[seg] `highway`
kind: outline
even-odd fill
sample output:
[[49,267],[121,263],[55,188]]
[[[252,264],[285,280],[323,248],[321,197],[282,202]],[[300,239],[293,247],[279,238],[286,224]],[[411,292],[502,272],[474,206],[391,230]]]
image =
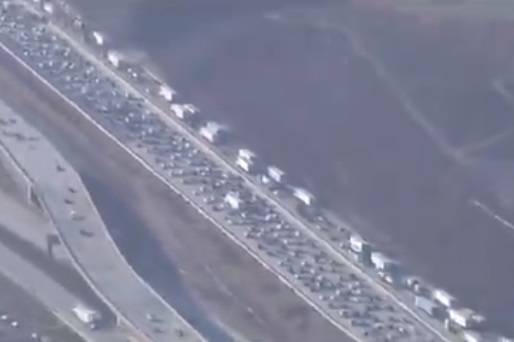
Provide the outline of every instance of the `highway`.
[[[330,243],[316,235],[304,220],[284,206],[274,197],[253,182],[248,176],[237,169],[231,163],[202,141],[189,130],[172,119],[156,105],[147,100],[149,107],[159,114],[166,122],[192,141],[199,149],[215,161],[233,173],[242,177],[245,181],[245,185],[257,195],[271,203],[276,210],[292,224],[325,249],[331,257],[342,262],[353,271],[358,274],[377,290],[388,297],[419,322],[423,326],[444,341],[451,341],[448,337],[427,323],[415,312],[401,301],[391,292],[380,284],[377,284],[375,280],[356,266],[343,255]],[[175,191],[181,193],[184,198],[189,198],[175,186],[163,177],[150,165],[98,123],[49,83],[29,66],[16,56],[4,45],[3,49],[28,69],[45,84],[53,90],[91,121],[100,129],[146,167],[150,171]],[[130,84],[117,74],[100,62],[82,46],[78,44],[55,25],[51,25],[53,30],[63,37],[67,39],[70,44],[99,68],[114,79],[132,94],[139,97],[143,96]],[[300,291],[296,292],[320,311],[320,313],[351,336],[358,340],[362,340],[323,311],[316,302],[314,303]],[[262,257],[255,253],[239,240],[235,238],[235,241],[279,276],[285,282],[296,290],[291,284],[265,262],[262,261]],[[187,200],[205,216],[226,233],[227,229],[192,201]],[[227,233],[233,239],[233,234]]]
[[72,107],[79,112],[89,121],[141,164],[146,169],[171,189],[180,195],[186,202],[194,207],[200,214],[217,227],[226,235],[257,260],[264,267],[273,273],[285,284],[289,287],[299,296],[314,307],[318,312],[333,324],[342,330],[356,341],[364,341],[324,312],[316,303],[311,301],[305,294],[291,285],[290,281],[285,278],[266,262],[256,253],[240,240],[229,232],[215,219],[207,213],[204,209],[200,207],[179,189],[174,185],[168,181],[143,159],[129,148],[93,119],[79,107],[62,94],[54,87],[32,69],[28,65],[13,54],[4,44],[0,42],[0,48],[14,58],[49,88],[53,90],[60,97]]
[[[312,306],[324,317],[356,341],[364,341],[351,331],[325,312],[321,307],[302,292],[295,287],[291,285],[290,281],[280,274],[257,254],[244,243],[226,230],[224,226],[222,225],[205,211],[174,185],[168,181],[143,159],[124,144],[101,125],[94,120],[90,115],[85,112],[76,104],[70,100],[35,71],[30,66],[20,59],[4,44],[0,42],[0,48],[22,65],[44,84],[51,89],[62,99],[85,117],[89,121],[135,159],[151,173],[171,189],[179,194],[184,200],[195,208],[198,212],[222,231],[226,235],[261,263],[261,265],[273,273],[285,284],[289,287],[299,296]],[[102,64],[106,71],[114,75],[123,82],[127,84],[124,80],[108,69]],[[169,117],[165,116],[168,122],[172,122]],[[206,151],[211,151],[205,147]],[[227,165],[231,165],[226,162],[223,161]],[[130,89],[134,89],[129,85]]]
[[[65,102],[81,114],[96,127],[141,164],[146,169],[171,189],[180,195],[185,201],[191,205],[203,216],[217,227],[226,235],[251,255],[264,267],[273,273],[286,285],[291,288],[294,292],[317,310],[320,314],[353,339],[357,341],[363,341],[363,340],[324,311],[317,303],[313,301],[300,290],[293,286],[290,281],[281,274],[272,266],[267,262],[263,261],[262,257],[251,249],[243,242],[232,234],[221,224],[193,201],[183,192],[161,175],[150,165],[142,158],[138,154],[134,152],[95,120],[79,106],[63,94],[32,68],[8,48],[4,43],[0,42],[0,48],[56,94]],[[124,84],[128,85],[129,89],[133,92],[138,93],[134,88],[113,72],[95,59],[92,60],[97,63],[108,73],[118,79]],[[57,27],[50,23],[51,26],[69,40],[75,45],[76,43]],[[163,117],[170,123],[174,123],[168,116]],[[79,45],[77,45],[81,51],[86,51]],[[94,58],[88,53],[86,54],[91,58]],[[158,112],[164,115],[159,108]],[[181,130],[186,131],[181,126]],[[32,10],[29,4],[28,8]],[[226,165],[230,164],[224,161]],[[151,104],[155,109],[155,105]]]
[[[96,58],[93,54],[82,45],[78,43],[64,31],[57,26],[51,24],[52,28],[61,36],[67,39],[69,43],[83,55],[85,56],[101,70],[121,84],[126,89],[133,94],[147,99],[148,106],[157,113],[168,123],[175,129],[192,141],[201,150],[208,155],[215,161],[233,173],[238,175],[244,179],[246,184],[252,191],[273,204],[274,208],[279,212],[290,222],[302,229],[302,231],[326,249],[334,257],[345,264],[376,287],[377,290],[386,295],[434,334],[444,341],[452,341],[441,330],[435,328],[424,320],[420,315],[398,298],[395,294],[388,290],[349,260],[331,243],[319,237],[308,225],[305,221],[287,208],[268,192],[255,183],[246,173],[234,166],[233,162],[225,158],[208,144],[181,123],[174,119],[160,107],[155,104],[144,94],[139,91],[122,77]],[[137,159],[146,164],[142,159],[131,151],[126,149],[131,154]],[[176,192],[178,189],[165,180],[162,180]],[[162,179],[153,168],[146,166],[151,170],[154,175]],[[358,338],[345,328],[347,334],[357,339]],[[219,227],[219,222],[215,224]]]
[[[128,326],[132,327],[149,341],[204,341],[202,337],[142,279],[136,274],[125,260],[112,240],[80,178],[56,150],[40,134],[27,124],[8,107],[2,104],[0,114],[3,124],[0,142],[15,157],[17,162],[31,178],[34,183],[40,202],[51,220],[74,265],[97,293]],[[151,313],[155,318],[155,322],[150,322],[146,316]]]
[[[50,277],[28,261],[19,256],[0,242],[0,272],[4,274],[20,287],[37,298],[43,304],[56,316],[86,341],[91,342],[128,342],[127,338],[123,334],[116,330],[91,330],[73,314],[72,308],[82,301],[79,298],[72,294]],[[9,229],[10,220],[5,224],[5,218],[12,215],[2,215],[0,218],[0,224],[5,225]],[[23,218],[17,217],[17,227],[24,225]]]

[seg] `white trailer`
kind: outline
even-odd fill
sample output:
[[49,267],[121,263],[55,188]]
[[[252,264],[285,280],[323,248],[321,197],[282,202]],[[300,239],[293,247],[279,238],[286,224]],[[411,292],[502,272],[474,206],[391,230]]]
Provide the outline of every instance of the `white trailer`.
[[257,158],[257,155],[252,151],[248,149],[239,149],[238,153],[238,157],[242,159],[244,159],[248,161],[252,161]]
[[198,111],[197,107],[191,104],[170,104],[170,109],[179,119],[184,120],[189,119],[195,115]]
[[362,253],[363,251],[366,247],[367,243],[361,236],[356,234],[352,234],[350,237],[349,241],[350,243],[350,249],[357,253]]
[[97,31],[93,31],[91,34],[94,41],[96,45],[100,46],[104,46],[105,42],[105,38],[103,34]]
[[439,303],[447,308],[451,308],[454,307],[457,301],[455,297],[450,294],[446,291],[441,289],[435,289],[433,292],[433,299]]
[[226,131],[225,127],[218,123],[212,121],[208,121],[204,126],[200,128],[199,132],[200,136],[201,136],[208,141],[213,144],[215,144],[222,140],[224,132]]
[[473,329],[482,326],[485,321],[485,317],[468,308],[461,308],[457,309],[452,309],[448,310],[448,314],[451,321],[452,321],[457,325],[462,328],[469,329]]
[[277,183],[284,183],[285,181],[285,172],[277,167],[273,166],[269,166],[268,169],[268,176],[272,179]]
[[161,84],[159,88],[159,90],[158,94],[162,97],[168,102],[172,102],[176,94],[176,91],[167,85],[165,84]]
[[119,51],[109,50],[107,53],[107,59],[108,61],[113,67],[118,68],[119,68],[123,60],[121,53],[117,52]]
[[77,304],[72,310],[73,312],[79,320],[85,324],[89,325],[94,324],[102,320],[102,318],[101,313],[83,304]]
[[396,266],[396,262],[382,253],[380,252],[372,252],[371,255],[371,262],[375,268],[379,271],[381,271],[390,272],[394,270]]
[[438,307],[438,306],[436,302],[428,298],[421,296],[415,296],[415,306],[426,313],[427,314],[431,316],[434,316]]
[[310,206],[314,204],[315,198],[313,194],[302,188],[294,188],[293,192],[293,196],[307,206]]
[[254,162],[251,160],[246,159],[239,157],[238,157],[236,161],[236,165],[243,170],[248,173],[252,173],[255,167]]
[[235,210],[239,210],[241,207],[242,201],[238,193],[232,192],[230,192],[226,194],[224,199],[225,203],[227,203],[231,209]]
[[44,12],[45,12],[49,15],[53,15],[55,10],[54,4],[47,0],[43,3],[43,7],[42,7]]

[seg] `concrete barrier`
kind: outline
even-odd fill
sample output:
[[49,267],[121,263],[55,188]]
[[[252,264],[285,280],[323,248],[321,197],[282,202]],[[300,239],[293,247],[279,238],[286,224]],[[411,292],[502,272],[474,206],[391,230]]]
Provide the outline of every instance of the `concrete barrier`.
[[[16,174],[22,186],[26,188],[28,198],[39,203],[41,210],[50,220],[69,259],[75,268],[97,295],[110,309],[121,323],[131,328],[133,334],[143,341],[164,341],[175,329],[188,333],[187,337],[180,337],[184,341],[206,341],[203,337],[136,272],[126,260],[111,236],[79,175],[47,140],[21,118],[12,113],[6,112],[11,109],[6,106],[0,116],[5,121],[16,117],[16,122],[12,124],[14,134],[0,134],[0,152]],[[138,312],[145,309],[156,310],[160,317],[167,317],[166,322],[171,324],[168,333],[161,332],[159,337],[154,336],[146,318]],[[113,277],[116,277],[116,281],[124,279],[125,283],[120,283],[133,290],[136,296],[127,299],[126,293],[113,286]],[[84,218],[73,218],[76,209],[82,214],[87,211],[88,222],[85,228],[81,223]],[[95,226],[96,233],[84,240],[84,236],[76,234],[84,229],[88,230]],[[93,241],[93,236],[98,237],[87,253],[84,249],[84,241]],[[36,136],[37,144],[19,137],[24,135]],[[99,260],[97,256],[100,251],[110,258]],[[142,304],[149,304],[149,308],[142,306],[135,308],[133,303]],[[132,298],[146,298],[138,302]],[[95,250],[100,241],[102,248]],[[69,213],[68,205],[74,208]],[[83,205],[79,205],[81,198]]]
[[16,159],[10,152],[0,140],[0,164],[2,164],[7,172],[14,182],[18,190],[22,193],[25,200],[30,204],[35,206],[39,209],[42,210],[41,206],[36,194],[35,189],[34,183],[24,168],[20,165]]

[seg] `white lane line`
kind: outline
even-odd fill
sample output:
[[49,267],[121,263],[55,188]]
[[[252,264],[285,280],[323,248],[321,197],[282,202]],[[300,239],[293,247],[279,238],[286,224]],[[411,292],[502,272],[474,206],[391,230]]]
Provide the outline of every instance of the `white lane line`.
[[[173,191],[177,193],[183,200],[194,208],[205,218],[214,225],[224,234],[249,254],[256,260],[266,269],[275,275],[281,282],[292,290],[297,295],[314,308],[319,314],[354,340],[358,342],[364,342],[364,341],[325,312],[322,308],[299,289],[290,282],[272,266],[268,264],[256,253],[235,235],[213,218],[179,189],[169,182],[151,167],[147,162],[125,145],[85,112],[76,104],[65,96],[21,59],[12,52],[0,41],[0,48],[17,61],[20,65],[41,82],[72,108],[82,115],[83,117],[122,149],[142,165],[145,169]],[[137,330],[142,331],[133,325],[135,324],[130,322]]]
[[[162,117],[165,121],[194,142],[201,150],[210,156],[232,172],[242,177],[251,189],[262,197],[265,198],[286,217],[298,226],[309,236],[325,247],[333,256],[342,261],[354,271],[359,274],[368,281],[377,289],[384,294],[413,317],[419,323],[444,341],[450,342],[451,341],[429,324],[410,308],[401,300],[378,283],[371,277],[356,266],[326,241],[318,236],[310,229],[297,217],[275,199],[270,196],[248,179],[248,176],[237,169],[202,140],[180,125],[159,107],[150,101],[131,84],[119,75],[99,61],[90,53],[77,43],[69,36],[57,27],[56,30],[71,44],[81,51],[94,63],[98,65],[110,75],[121,83],[128,90],[134,94],[145,99],[147,104]],[[444,146],[448,148],[449,144]]]
[[[113,301],[106,297],[98,288],[97,284],[92,280],[87,271],[84,270],[82,265],[77,257],[76,257],[71,253],[73,259],[86,280],[113,310],[117,312],[127,323],[129,325],[142,334],[151,340],[151,337],[146,334],[145,329],[137,327],[140,326],[132,321],[113,304]],[[12,52],[0,41],[0,49],[4,50],[9,55],[30,73],[67,103],[76,110],[87,116],[87,114],[83,113],[78,106],[69,100],[47,81],[22,60]],[[186,326],[202,341],[206,341],[204,337],[198,332],[172,307],[145,281],[136,273],[137,278],[141,281],[143,285],[149,289],[150,293],[154,294],[159,301],[164,305]],[[68,246],[69,252],[73,250]]]
[[[293,222],[300,228],[310,237],[322,245],[328,252],[351,268],[353,271],[359,274],[364,278],[373,286],[388,297],[410,315],[423,326],[444,341],[451,342],[448,338],[428,323],[396,296],[380,284],[374,279],[350,261],[330,244],[307,227],[304,222],[275,199],[266,193],[248,178],[248,176],[241,171],[237,169],[228,161],[202,140],[180,124],[178,123],[159,107],[152,102],[134,86],[114,71],[108,67],[101,61],[59,27],[50,23],[51,27],[60,35],[88,59],[113,78],[128,91],[133,94],[146,100],[145,103],[170,125],[190,139],[204,152],[227,169],[236,174],[242,177],[247,185],[256,193],[267,200],[288,219]],[[152,166],[148,165],[148,169],[155,175],[159,175],[158,171],[154,171]],[[130,153],[134,155],[130,148],[127,148]],[[195,202],[188,199],[189,204]],[[176,193],[182,193],[177,188]],[[222,230],[226,230],[221,223]],[[362,48],[361,53],[366,53]],[[210,216],[207,212],[205,215]]]
[[[159,114],[169,124],[189,138],[203,151],[234,173],[240,175],[251,189],[274,205],[282,214],[297,225],[310,237],[319,243],[334,256],[368,281],[376,290],[380,291],[413,317],[417,321],[435,335],[444,341],[451,342],[448,338],[424,320],[401,300],[366,273],[346,258],[329,243],[318,236],[303,223],[303,221],[254,184],[247,176],[238,170],[198,137],[179,124],[160,108],[150,101],[133,86],[99,60],[82,46],[76,42],[65,32],[50,22],[51,28],[74,47],[85,57],[98,66],[132,93],[146,100],[146,104]],[[216,226],[258,260],[262,265],[271,270],[270,266],[246,246],[247,245],[220,224],[201,208],[192,201],[180,190],[166,180],[145,161],[122,143],[115,137],[75,104],[67,98],[54,87],[50,85],[51,89],[76,109],[99,129],[106,134],[121,147],[141,163],[145,168],[179,194],[185,200],[202,213],[210,222],[216,222]],[[304,299],[316,308],[318,312],[331,322],[356,340],[360,340],[346,328],[341,329],[342,325],[336,321],[315,303],[287,280],[280,275],[280,278],[284,279],[285,283]],[[38,78],[43,79],[45,83],[49,83],[40,76],[28,65],[30,72],[36,74]],[[272,270],[278,276],[277,271]],[[14,57],[19,60],[18,56]]]

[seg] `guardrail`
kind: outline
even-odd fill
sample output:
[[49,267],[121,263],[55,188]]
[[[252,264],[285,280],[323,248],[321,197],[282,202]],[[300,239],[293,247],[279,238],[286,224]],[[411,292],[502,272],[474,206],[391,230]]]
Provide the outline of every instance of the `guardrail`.
[[[97,283],[95,283],[87,269],[82,264],[67,241],[65,234],[63,234],[62,228],[58,221],[52,214],[51,204],[47,201],[45,194],[40,191],[36,191],[37,183],[33,179],[29,173],[19,160],[14,156],[0,139],[0,149],[9,158],[9,162],[14,165],[32,190],[32,197],[36,199],[39,204],[41,209],[50,219],[52,224],[55,228],[60,239],[65,248],[67,254],[72,261],[75,267],[88,284],[102,300],[115,314],[120,319],[130,327],[134,329],[144,340],[152,341],[152,338],[148,336],[115,305],[113,300],[105,295],[100,289]],[[71,166],[60,160],[64,169],[68,172],[72,172],[73,177],[78,184],[79,190],[84,196],[89,205],[102,228],[102,232],[113,251],[117,254],[119,259],[127,266],[130,273],[139,283],[143,285],[150,294],[155,298],[179,321],[201,341],[205,341],[204,337],[200,334],[170,305],[138,274],[126,259],[112,238],[80,176]],[[0,50],[6,51],[14,63],[18,62],[6,47],[0,41]]]
[[[268,265],[255,253],[249,249],[245,242],[234,236],[224,227],[201,208],[192,201],[175,186],[165,179],[157,172],[144,160],[121,142],[97,122],[92,117],[64,95],[19,58],[15,57],[19,61],[36,77],[60,97],[100,130],[136,159],[148,170],[183,198],[187,202],[197,209],[200,213],[219,228],[227,235],[242,247],[256,259],[265,267],[271,270],[299,295],[313,306],[326,318],[340,328],[340,324],[334,322],[332,318],[311,301],[302,293],[286,280],[275,270]],[[380,285],[376,285],[376,289],[385,294],[426,328],[443,340],[448,341],[448,339],[423,320],[399,299],[384,287]],[[375,280],[371,278],[334,249],[334,247],[310,231],[309,235],[319,241],[330,251],[336,255],[355,271],[374,284]],[[291,220],[307,231],[309,230],[305,223],[287,208],[285,208],[272,198],[271,202],[277,207]],[[216,155],[216,159],[221,161],[224,165],[233,171],[234,167],[227,160],[215,152],[210,148],[201,145],[206,152]],[[175,121],[168,117],[166,121],[173,121],[173,125],[178,126],[180,131],[185,132],[188,137],[192,133]],[[68,41],[71,40],[58,26],[56,30],[67,38]],[[257,187],[254,183],[246,177],[244,177],[252,188]],[[354,335],[346,329],[341,329],[356,339]],[[163,115],[162,110],[158,107],[158,112]],[[131,85],[127,85],[133,89],[135,88]],[[76,42],[70,42],[76,46]],[[193,140],[199,140],[196,136]],[[117,78],[122,78],[118,74]],[[152,107],[157,107],[153,103]],[[265,194],[265,198],[270,198]],[[85,50],[82,46],[81,50]]]

